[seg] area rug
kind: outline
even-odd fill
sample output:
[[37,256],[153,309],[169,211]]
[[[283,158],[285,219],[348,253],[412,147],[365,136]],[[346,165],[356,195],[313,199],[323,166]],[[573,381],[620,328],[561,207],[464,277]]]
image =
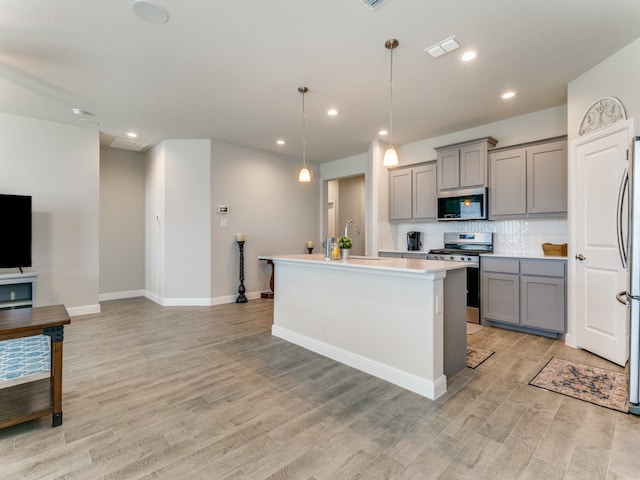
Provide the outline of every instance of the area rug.
[[553,357],[547,364],[528,384],[611,409],[627,413],[628,405],[628,375],[622,373],[569,361]]
[[481,331],[484,327],[481,325],[468,322],[467,321],[466,330],[467,335],[470,335],[475,334]]
[[477,367],[496,352],[476,347],[471,346],[467,346],[466,349],[467,354],[466,357],[466,366],[473,369]]

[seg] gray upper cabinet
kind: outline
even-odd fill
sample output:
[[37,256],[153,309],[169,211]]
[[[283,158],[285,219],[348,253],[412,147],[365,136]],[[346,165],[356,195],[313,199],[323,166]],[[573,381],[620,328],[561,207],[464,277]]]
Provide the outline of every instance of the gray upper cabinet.
[[436,184],[437,180],[436,175],[437,170],[436,161],[409,167],[403,167],[395,169],[389,171],[389,217],[390,221],[432,220],[436,219],[437,207]]
[[484,138],[436,148],[437,153],[438,179],[437,183],[439,191],[446,191],[487,186],[487,162],[488,150],[497,144],[497,140],[490,137]]
[[564,216],[567,212],[567,144],[566,137],[557,137],[552,139],[509,147],[493,149],[489,152],[489,215],[490,219],[530,217]]
[[390,201],[389,208],[389,220],[410,220],[412,217],[412,168],[403,168],[402,169],[392,170],[389,173],[389,197]]

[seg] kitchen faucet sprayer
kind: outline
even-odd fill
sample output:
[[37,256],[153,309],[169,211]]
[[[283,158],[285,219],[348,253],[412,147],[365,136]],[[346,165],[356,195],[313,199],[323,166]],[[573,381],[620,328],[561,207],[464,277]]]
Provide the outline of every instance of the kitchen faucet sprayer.
[[350,219],[345,223],[344,236],[347,237],[348,235],[348,228],[350,223],[353,224],[354,228],[355,228],[356,236],[359,236],[359,230],[357,224],[352,220],[354,219]]

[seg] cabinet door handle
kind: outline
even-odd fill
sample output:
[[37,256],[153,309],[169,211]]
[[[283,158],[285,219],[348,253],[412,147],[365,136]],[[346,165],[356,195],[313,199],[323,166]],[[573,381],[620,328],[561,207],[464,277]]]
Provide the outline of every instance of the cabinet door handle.
[[586,259],[587,258],[583,256],[585,255],[580,254],[576,254],[575,257],[577,260],[582,261]]

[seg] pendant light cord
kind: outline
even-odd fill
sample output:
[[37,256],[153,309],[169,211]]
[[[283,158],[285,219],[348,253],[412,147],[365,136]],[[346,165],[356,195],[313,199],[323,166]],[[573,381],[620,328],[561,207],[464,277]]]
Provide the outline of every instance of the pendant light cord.
[[305,109],[305,96],[306,90],[302,90],[302,117],[303,139],[303,167],[306,168],[306,132]]
[[389,124],[389,148],[392,148],[392,120],[393,98],[393,47],[390,50],[390,83],[389,81],[390,87],[389,95],[390,101]]

